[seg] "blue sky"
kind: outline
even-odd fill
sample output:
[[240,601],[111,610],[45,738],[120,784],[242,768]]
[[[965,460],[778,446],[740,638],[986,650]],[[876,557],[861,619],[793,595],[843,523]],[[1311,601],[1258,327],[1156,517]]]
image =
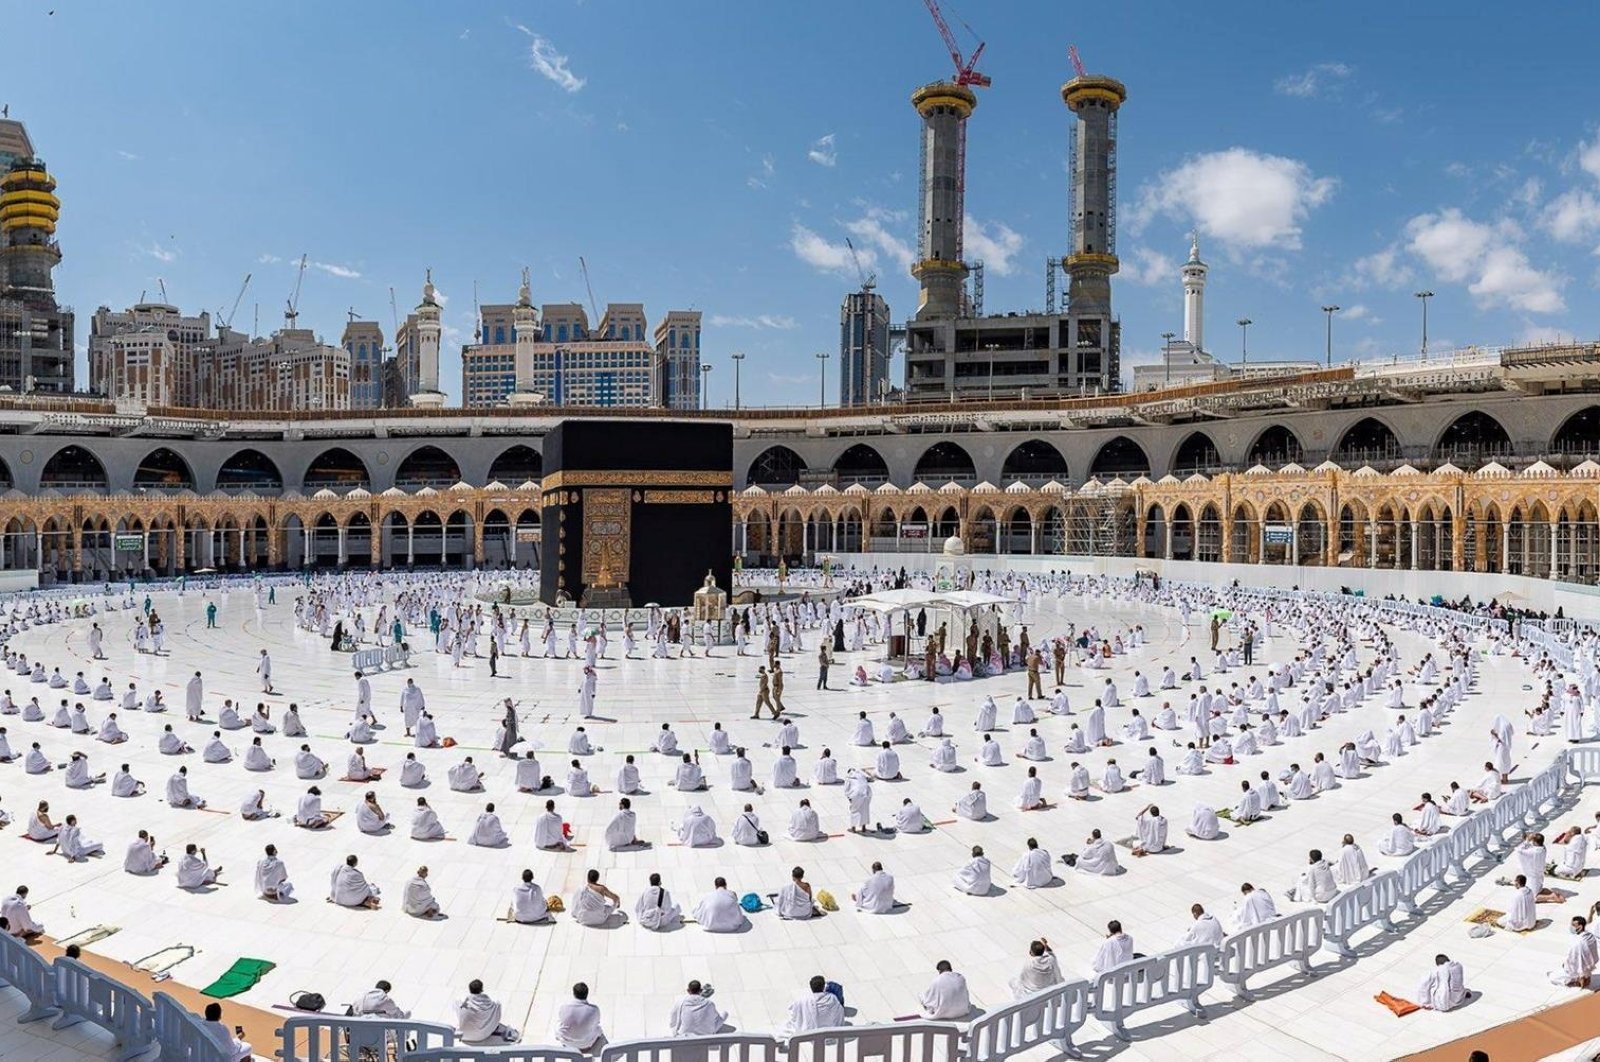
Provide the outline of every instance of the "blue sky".
[[[99,304],[125,307],[164,278],[172,300],[191,312],[230,306],[246,271],[255,276],[234,324],[278,327],[300,254],[309,255],[300,319],[336,341],[348,307],[389,327],[391,285],[403,317],[431,266],[456,343],[471,336],[474,281],[482,302],[511,302],[522,266],[531,267],[535,302],[586,300],[577,257],[587,258],[597,301],[642,301],[654,321],[669,307],[704,310],[712,405],[732,400],[732,351],[742,351],[745,403],[815,402],[819,351],[837,352],[839,299],[856,283],[842,241],[852,235],[899,319],[915,310],[907,264],[915,240],[917,131],[910,90],[950,73],[950,61],[920,0],[469,3],[335,2],[125,4],[6,0],[0,92],[58,178],[63,205],[58,291],[86,317]],[[1204,4],[1155,2],[1102,5],[964,0],[945,6],[958,35],[964,18],[988,44],[981,66],[994,79],[969,126],[967,251],[985,258],[987,311],[1043,307],[1043,259],[1065,250],[1067,112],[1058,95],[1074,42],[1089,69],[1122,78],[1130,91],[1120,122],[1120,275],[1114,283],[1127,363],[1150,359],[1164,330],[1182,331],[1176,268],[1196,227],[1211,270],[1207,347],[1235,358],[1239,316],[1249,316],[1251,357],[1320,357],[1325,301],[1344,306],[1334,331],[1335,357],[1413,353],[1419,341],[1418,289],[1431,288],[1430,346],[1600,335],[1600,97],[1592,73],[1600,7],[1529,8],[1524,18],[1485,3]],[[459,356],[441,367],[448,391],[459,392]]]

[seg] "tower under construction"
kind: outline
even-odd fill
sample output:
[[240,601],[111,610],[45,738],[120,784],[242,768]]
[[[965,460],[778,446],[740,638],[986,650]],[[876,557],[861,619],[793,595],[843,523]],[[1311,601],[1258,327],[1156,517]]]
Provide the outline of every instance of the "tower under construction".
[[41,160],[36,157],[23,124],[8,117],[0,120],[0,385],[15,391],[72,392],[74,375],[73,313],[58,304],[53,287],[53,270],[62,257],[55,236],[61,203],[55,194],[56,183]]
[[977,103],[975,94],[964,85],[942,81],[920,87],[910,98],[922,120],[919,168],[919,209],[918,258],[910,270],[921,286],[916,320],[954,317],[960,312],[968,268],[962,257],[966,123]]

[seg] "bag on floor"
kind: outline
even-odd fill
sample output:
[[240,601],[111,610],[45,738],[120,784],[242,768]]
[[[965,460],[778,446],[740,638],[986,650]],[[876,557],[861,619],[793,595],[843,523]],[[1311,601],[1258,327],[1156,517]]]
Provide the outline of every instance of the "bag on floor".
[[310,991],[301,991],[290,995],[290,1005],[297,1009],[312,1012],[321,1012],[325,1006],[325,999],[322,994]]

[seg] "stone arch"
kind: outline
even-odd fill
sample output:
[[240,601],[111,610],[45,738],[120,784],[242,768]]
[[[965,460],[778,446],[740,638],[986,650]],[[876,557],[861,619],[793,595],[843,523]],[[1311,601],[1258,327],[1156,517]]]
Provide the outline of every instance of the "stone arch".
[[1038,552],[1035,535],[1035,522],[1032,514],[1025,505],[1016,505],[1007,513],[1003,515],[999,525],[999,539],[1001,551],[1007,553],[1030,554]]
[[1327,518],[1322,506],[1317,502],[1308,500],[1301,505],[1296,517],[1295,530],[1295,563],[1300,565],[1321,566],[1326,564],[1328,535]]
[[1222,459],[1214,442],[1206,432],[1197,430],[1190,433],[1176,449],[1169,465],[1172,473],[1181,477],[1197,473],[1213,474],[1222,469]]
[[1358,499],[1345,499],[1339,510],[1338,542],[1336,551],[1339,564],[1366,568],[1370,556],[1369,543],[1370,539],[1368,515],[1365,504]]
[[1187,503],[1181,502],[1173,507],[1169,530],[1171,537],[1171,557],[1176,560],[1195,560],[1195,522],[1191,508]]
[[794,449],[781,445],[774,445],[761,452],[750,464],[746,477],[747,485],[757,485],[767,488],[792,486],[799,481],[800,473],[807,467],[804,460]]
[[216,489],[224,491],[250,491],[258,494],[273,495],[281,493],[284,485],[282,475],[277,464],[258,449],[245,448],[233,452],[222,464],[217,473],[215,483]]
[[899,522],[892,507],[886,505],[877,510],[869,529],[869,534],[872,539],[881,539],[886,540],[898,538]]
[[347,448],[335,446],[321,452],[308,464],[304,479],[305,492],[309,494],[322,489],[347,491],[359,488],[371,490],[370,473],[364,461]]
[[1600,406],[1588,406],[1568,416],[1551,437],[1549,450],[1576,461],[1586,458],[1600,458]]
[[960,535],[962,530],[960,515],[955,506],[947,506],[940,512],[931,529],[932,548],[936,551],[942,548],[942,544],[946,539]]
[[1260,524],[1256,509],[1248,501],[1240,500],[1234,503],[1230,516],[1232,525],[1229,540],[1229,554],[1233,563],[1257,563],[1260,558]]
[[135,490],[161,490],[196,489],[196,482],[189,464],[175,451],[168,447],[158,447],[145,455],[140,461],[135,471],[132,484]]
[[1432,447],[1431,453],[1434,460],[1441,462],[1447,461],[1467,471],[1473,471],[1489,461],[1507,459],[1512,456],[1513,449],[1509,434],[1497,418],[1480,410],[1471,410],[1457,417],[1446,426]]
[[1057,447],[1048,441],[1040,439],[1029,439],[1015,446],[1005,458],[1001,473],[1002,483],[1021,481],[1037,486],[1054,479],[1064,484],[1070,480],[1070,471],[1066,460]]
[[833,463],[832,470],[839,485],[845,487],[858,483],[868,487],[875,487],[889,481],[889,470],[885,460],[876,448],[864,443],[857,443],[846,449]]
[[1219,562],[1222,556],[1222,521],[1218,505],[1213,502],[1207,502],[1200,508],[1199,517],[1196,523],[1194,543],[1194,556],[1196,560],[1204,562]]
[[1153,503],[1145,510],[1145,524],[1141,555],[1152,558],[1163,558],[1167,556],[1169,537],[1165,510],[1161,504]]
[[441,448],[431,444],[424,444],[411,450],[398,464],[395,471],[394,485],[401,490],[414,491],[424,488],[446,489],[462,481],[461,470],[458,462]]
[[1274,423],[1264,428],[1255,438],[1246,457],[1246,467],[1261,465],[1275,469],[1289,463],[1303,463],[1305,457],[1303,447],[1296,433],[1286,425]]
[[502,451],[490,465],[487,475],[488,482],[498,482],[514,487],[529,481],[539,481],[542,477],[542,453],[525,444],[516,444]]
[[1331,456],[1336,463],[1347,466],[1373,465],[1401,460],[1403,452],[1397,436],[1391,427],[1376,417],[1366,416],[1357,421],[1342,432]]
[[92,490],[104,492],[109,488],[105,467],[99,458],[85,447],[75,444],[69,444],[56,451],[43,465],[40,476],[40,489],[56,488],[64,491],[81,490]]
[[976,470],[973,460],[963,447],[951,441],[941,441],[927,448],[918,459],[913,472],[913,479],[936,487],[950,481],[970,485],[976,481]]
[[968,552],[991,554],[1001,552],[1001,538],[999,522],[993,509],[989,505],[985,504],[978,507],[968,516],[965,540]]
[[1089,477],[1121,477],[1127,479],[1149,474],[1151,469],[1148,456],[1140,445],[1125,435],[1118,435],[1102,444],[1098,449],[1089,469]]

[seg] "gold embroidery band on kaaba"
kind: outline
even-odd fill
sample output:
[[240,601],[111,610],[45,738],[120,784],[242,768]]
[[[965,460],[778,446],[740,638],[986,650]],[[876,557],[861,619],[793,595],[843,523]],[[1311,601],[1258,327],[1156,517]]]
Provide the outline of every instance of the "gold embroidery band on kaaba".
[[541,493],[547,495],[562,488],[589,487],[649,487],[732,488],[733,477],[731,471],[562,470],[548,474],[540,482]]

